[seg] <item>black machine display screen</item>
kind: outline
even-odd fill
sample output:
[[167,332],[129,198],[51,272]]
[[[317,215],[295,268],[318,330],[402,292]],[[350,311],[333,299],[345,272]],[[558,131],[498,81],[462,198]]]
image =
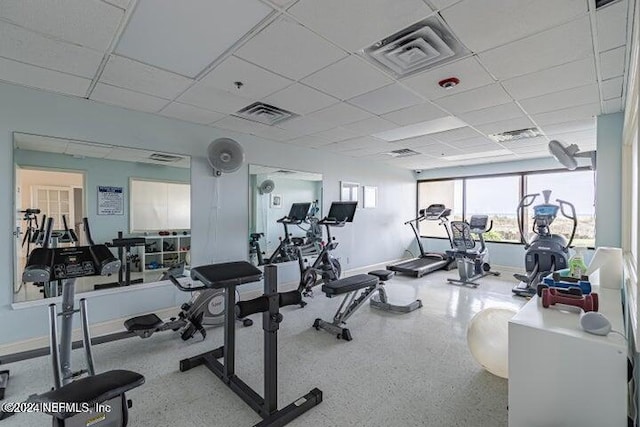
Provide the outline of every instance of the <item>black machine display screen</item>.
[[327,216],[329,219],[333,220],[349,222],[353,221],[357,205],[357,202],[353,201],[349,201],[345,202],[333,202],[331,205],[330,210]]

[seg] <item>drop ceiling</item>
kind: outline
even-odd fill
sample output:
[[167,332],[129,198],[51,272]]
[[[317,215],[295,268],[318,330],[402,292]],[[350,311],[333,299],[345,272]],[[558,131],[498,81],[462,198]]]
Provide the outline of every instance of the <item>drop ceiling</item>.
[[[377,161],[408,169],[423,169],[550,156],[545,146],[551,137],[579,145],[583,151],[596,148],[595,116],[620,111],[625,101],[631,17],[638,6],[635,0],[617,0],[596,11],[593,0],[533,1],[427,0],[224,0],[189,0],[188,5],[170,0],[3,0],[0,9],[0,80],[272,140],[276,142]],[[401,78],[367,58],[364,50],[429,17],[445,23],[465,49],[461,58]],[[258,101],[292,112],[294,117],[270,126],[236,117],[238,111]],[[544,136],[518,141],[497,143],[487,137],[492,133],[538,126]],[[380,137],[404,129],[436,129],[424,123],[457,123],[451,129],[388,142]],[[437,82],[455,76],[461,83],[450,89],[442,89]],[[388,152],[408,148],[420,154],[407,157],[392,157]],[[412,51],[394,58],[413,62]],[[438,54],[426,47],[421,54]]]

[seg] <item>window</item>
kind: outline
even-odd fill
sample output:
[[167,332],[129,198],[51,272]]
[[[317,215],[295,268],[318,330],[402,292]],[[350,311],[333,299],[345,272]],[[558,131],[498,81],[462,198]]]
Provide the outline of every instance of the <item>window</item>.
[[[423,209],[432,204],[443,204],[452,210],[450,220],[462,220],[463,216],[463,179],[456,179],[454,180],[448,180],[421,182],[418,186],[418,209]],[[419,223],[419,234],[433,237],[447,237],[447,232],[438,222],[432,221],[423,221]]]
[[516,209],[520,198],[520,176],[512,175],[507,176],[466,179],[466,191],[465,218],[469,219],[473,215],[488,215],[493,224],[492,230],[484,235],[486,241],[497,241],[520,242]]
[[[587,170],[531,174],[526,176],[526,194],[540,193],[534,204],[543,203],[542,190],[552,190],[550,202],[556,204],[556,199],[560,199],[571,203],[575,206],[578,225],[572,246],[580,246],[595,247],[595,220],[594,197],[594,172]],[[550,228],[554,234],[561,234],[568,239],[571,235],[573,222],[559,213]],[[531,210],[529,208],[525,214],[525,229],[530,229]]]
[[[433,203],[443,203],[452,209],[451,220],[469,220],[472,215],[488,215],[493,222],[493,229],[484,235],[486,241],[520,243],[520,236],[517,223],[517,207],[524,194],[540,193],[547,189],[552,190],[551,201],[562,199],[575,205],[578,224],[572,246],[580,246],[595,247],[595,217],[594,200],[595,188],[593,171],[583,169],[568,171],[529,172],[491,176],[422,181],[418,183],[418,205],[419,210]],[[570,238],[573,222],[559,214],[551,227],[552,232]],[[446,237],[446,231],[436,223],[423,221],[420,225],[420,235],[426,237]],[[524,213],[524,230],[530,230],[531,210],[527,209]],[[533,205],[544,202],[541,194]]]

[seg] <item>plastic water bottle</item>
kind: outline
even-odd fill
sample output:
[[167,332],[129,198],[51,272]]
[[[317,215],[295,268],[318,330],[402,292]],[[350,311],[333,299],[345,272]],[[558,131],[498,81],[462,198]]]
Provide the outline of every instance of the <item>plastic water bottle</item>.
[[570,276],[574,278],[580,279],[584,275],[586,275],[587,267],[584,261],[584,257],[583,255],[586,248],[582,247],[575,247],[575,253],[569,260]]

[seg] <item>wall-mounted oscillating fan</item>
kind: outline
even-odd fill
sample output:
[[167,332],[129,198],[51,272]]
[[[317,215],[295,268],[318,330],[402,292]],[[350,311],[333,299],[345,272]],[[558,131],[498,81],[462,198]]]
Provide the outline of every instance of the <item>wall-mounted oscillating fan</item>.
[[237,171],[241,167],[244,162],[244,151],[241,145],[233,139],[227,138],[218,138],[209,144],[207,151],[207,155],[209,163],[213,169],[214,176],[220,176],[224,173],[229,173]]
[[574,171],[577,167],[577,158],[591,158],[591,169],[596,169],[596,151],[592,151],[580,152],[579,147],[575,144],[573,144],[566,146],[558,140],[551,140],[548,145],[549,151],[554,157],[558,161],[568,169]]
[[261,183],[258,189],[260,195],[271,193],[275,188],[275,184],[273,180],[267,179]]

